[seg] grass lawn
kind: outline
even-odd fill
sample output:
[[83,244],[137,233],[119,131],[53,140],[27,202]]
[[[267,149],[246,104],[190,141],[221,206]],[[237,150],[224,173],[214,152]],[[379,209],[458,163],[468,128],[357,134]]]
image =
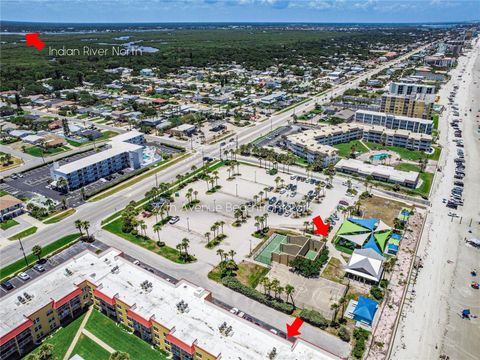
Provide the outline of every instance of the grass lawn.
[[439,115],[440,114],[434,113],[432,116],[433,125],[433,129],[438,129]]
[[101,200],[122,190],[137,183],[138,182],[147,178],[158,172],[163,170],[177,163],[190,156],[190,154],[183,154],[174,159],[172,159],[155,164],[152,168],[119,184],[98,194],[91,197],[88,201],[92,202]]
[[420,187],[415,190],[422,195],[427,196],[429,195],[430,190],[433,180],[434,174],[432,173],[424,172],[420,174],[420,177],[422,181],[422,183]]
[[146,240],[139,236],[128,233],[124,233],[122,230],[122,219],[120,218],[104,226],[103,229],[104,229],[133,243],[153,252],[166,258],[171,261],[178,263],[185,263],[180,257],[180,253],[177,249],[167,246],[159,247],[156,243],[156,241],[150,240]]
[[82,358],[90,360],[109,360],[110,353],[102,347],[88,337],[82,334],[79,339],[72,353],[72,356],[76,354],[80,355]]
[[243,261],[238,265],[239,269],[237,271],[237,279],[245,285],[255,289],[263,277],[269,272],[268,268],[249,262]]
[[394,168],[397,170],[405,171],[409,171],[420,172],[421,170],[419,166],[414,164],[406,163],[400,163],[402,164],[397,164]]
[[5,190],[0,190],[0,197],[3,196],[8,195],[8,192],[4,191]]
[[13,219],[9,219],[5,221],[0,223],[0,229],[5,230],[6,230],[14,226],[19,224],[18,222]]
[[51,224],[59,222],[69,216],[74,214],[76,211],[76,210],[72,208],[73,209],[69,209],[45,220],[44,219],[44,224]]
[[321,274],[321,277],[335,282],[342,283],[342,279],[344,278],[345,272],[343,269],[342,264],[340,260],[332,256]]
[[364,153],[368,151],[368,149],[358,140],[354,140],[349,142],[341,144],[334,145],[332,146],[339,150],[339,156],[346,158],[348,158],[351,152],[351,148],[354,144],[356,148],[356,152],[363,154]]
[[[148,360],[155,359],[166,360],[167,356],[161,351],[153,349],[151,345],[134,335],[129,333],[116,324],[115,322],[106,316],[95,310],[94,309],[86,325],[86,329],[117,351],[125,352],[129,354],[131,360]],[[88,357],[86,359],[91,360]]]
[[[23,165],[23,160],[17,157],[13,156],[12,156],[9,164],[1,162],[0,165],[0,171],[4,171],[20,166],[22,163]],[[0,155],[3,155],[5,153],[0,153]]]
[[23,239],[23,238],[34,234],[39,229],[35,226],[33,226],[12,236],[7,239],[12,240],[14,240]]
[[44,156],[48,156],[60,153],[71,149],[65,146],[60,147],[50,148],[48,150],[44,150],[41,148],[37,146],[30,146],[32,147],[27,147],[25,150],[26,153],[32,156],[38,157],[42,157],[42,153]]
[[442,149],[438,147],[433,147],[435,152],[427,157],[431,160],[438,161],[440,157]]
[[407,160],[417,161],[423,158],[426,158],[427,156],[424,152],[418,151],[409,150],[404,148],[392,146],[382,146],[381,144],[370,142],[366,142],[367,145],[370,149],[375,150],[379,150],[383,149],[392,151],[398,153],[401,158]]
[[[51,335],[46,338],[43,343],[46,344],[52,344],[54,347],[53,358],[62,360],[74,338],[76,333],[80,326],[85,314],[83,314],[65,327],[60,329]],[[39,348],[37,348],[31,353],[37,353]],[[85,359],[90,359],[89,357]]]
[[[42,256],[44,257],[54,252],[78,239],[80,237],[80,233],[75,233],[63,237],[47,245],[42,248]],[[15,262],[0,269],[0,278],[3,279],[6,277],[10,276],[23,269],[26,265],[23,258]],[[32,265],[37,261],[37,257],[32,254],[27,255],[27,259],[30,265]]]
[[108,130],[103,132],[101,136],[94,140],[83,142],[79,142],[72,140],[67,140],[67,142],[71,145],[75,147],[78,147],[91,144],[95,142],[99,142],[107,140],[114,136],[118,135],[118,132]]

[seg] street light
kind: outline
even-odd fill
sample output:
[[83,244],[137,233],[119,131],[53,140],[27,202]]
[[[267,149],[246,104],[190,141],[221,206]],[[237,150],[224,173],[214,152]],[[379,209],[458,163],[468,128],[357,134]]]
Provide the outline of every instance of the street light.
[[190,232],[189,221],[189,217],[187,217],[187,228],[188,232]]

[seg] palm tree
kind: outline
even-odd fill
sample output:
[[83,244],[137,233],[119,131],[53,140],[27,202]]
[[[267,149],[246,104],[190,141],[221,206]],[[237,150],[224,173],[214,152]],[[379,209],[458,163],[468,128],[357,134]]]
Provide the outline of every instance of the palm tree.
[[228,254],[231,258],[232,261],[233,259],[236,254],[236,253],[233,249],[229,251]]
[[285,287],[285,291],[287,298],[287,303],[290,296],[292,304],[293,306],[294,305],[293,296],[292,294],[294,293],[295,289],[292,285],[288,284]]
[[153,232],[157,234],[158,241],[160,242],[160,231],[162,230],[162,226],[160,224],[157,224],[153,225]]
[[271,288],[270,286],[270,282],[268,278],[266,277],[264,277],[261,281],[261,283],[264,289],[264,294],[267,294],[267,292],[269,293]]
[[218,222],[218,224],[221,228],[222,235],[224,232],[224,228],[225,222],[222,220]]
[[211,233],[210,232],[206,232],[204,235],[208,243],[210,241],[210,237]]
[[90,236],[88,230],[90,226],[90,222],[88,221],[83,221],[82,224],[82,226],[86,233],[87,237],[87,239],[90,239]]
[[61,177],[57,180],[57,188],[61,189],[62,192],[66,193],[68,190],[68,183],[66,179],[67,178]]
[[270,284],[271,285],[271,289],[274,293],[274,298],[277,298],[278,288],[280,285],[280,284],[279,280],[275,279],[273,279]]
[[281,299],[282,295],[285,290],[285,288],[281,286],[277,286],[276,290],[279,298]]
[[221,262],[223,262],[224,254],[225,256],[225,251],[222,249],[218,249],[216,252],[216,254],[220,256],[221,260]]
[[196,202],[197,200],[198,192],[196,189],[193,193],[195,200]]
[[188,258],[188,252],[189,244],[190,240],[186,238],[183,238],[181,242],[181,244],[185,252],[185,254]]
[[42,251],[42,247],[40,245],[36,245],[34,246],[33,246],[32,250],[32,254],[38,258],[39,261],[41,258]]
[[82,237],[83,233],[83,222],[80,220],[76,220],[74,224],[75,224],[75,226],[79,231]]

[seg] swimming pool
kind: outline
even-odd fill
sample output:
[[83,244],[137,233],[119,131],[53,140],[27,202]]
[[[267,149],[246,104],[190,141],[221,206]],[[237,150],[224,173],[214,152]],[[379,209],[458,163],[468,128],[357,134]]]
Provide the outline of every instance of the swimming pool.
[[371,156],[371,159],[375,161],[379,161],[387,158],[389,154],[385,153],[379,153],[381,154],[376,154]]

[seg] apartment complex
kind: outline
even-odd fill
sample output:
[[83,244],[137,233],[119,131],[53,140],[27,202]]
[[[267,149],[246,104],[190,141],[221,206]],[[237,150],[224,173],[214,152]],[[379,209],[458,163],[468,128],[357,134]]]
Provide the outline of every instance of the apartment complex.
[[[362,139],[366,141],[378,143],[388,146],[394,146],[419,151],[426,151],[430,150],[432,139],[431,135],[400,129],[389,129],[383,126],[375,125],[365,125],[354,123],[326,126],[316,129],[307,130],[300,133],[287,136],[286,140],[287,148],[297,155],[305,159],[310,163],[314,162],[317,157],[321,157],[323,166],[328,166],[329,163],[335,163],[338,159],[338,150],[331,146],[333,145],[350,142],[350,141]],[[411,119],[416,120],[415,124],[426,120],[418,119]]]
[[361,123],[371,125],[378,125],[383,126],[389,129],[399,129],[406,130],[417,133],[431,134],[433,129],[433,122],[434,121],[420,118],[415,118],[397,115],[389,114],[384,112],[380,112],[365,110],[357,110],[355,116],[355,121]]
[[[69,190],[76,189],[93,182],[103,177],[127,168],[136,169],[142,167],[145,163],[144,145],[145,141],[143,133],[136,131],[132,131],[118,135],[109,142],[106,149],[102,151],[61,166],[56,162],[50,169],[51,177],[57,182],[61,177],[67,180]],[[160,159],[156,157],[155,161]]]
[[416,151],[429,151],[431,148],[432,140],[432,136],[427,134],[411,132],[411,131],[400,129],[396,130],[392,129],[388,129],[382,126],[364,126],[362,140],[370,142],[379,143],[388,146],[394,146]]
[[429,85],[417,83],[397,82],[391,82],[389,88],[389,93],[393,95],[405,95],[428,94],[435,94],[435,85]]
[[86,251],[42,275],[21,288],[7,294],[1,299],[0,350],[2,359],[17,359],[24,355],[50,333],[82,313],[91,305],[116,322],[120,323],[145,341],[168,352],[174,359],[183,360],[242,359],[317,360],[336,359],[336,357],[315,346],[300,339],[291,342],[212,303],[211,293],[184,280],[173,283],[151,273],[125,259],[119,250],[109,249],[99,255]]
[[305,159],[307,162],[312,163],[320,158],[323,167],[327,166],[331,163],[335,163],[338,159],[338,150],[331,146],[320,144],[315,138],[315,134],[312,132],[317,130],[308,130],[297,134],[289,135],[286,140],[287,148],[295,154]]
[[408,95],[384,94],[381,100],[380,111],[385,113],[416,118],[426,119],[430,120],[432,116],[432,109],[435,98],[435,94],[424,94],[416,93],[418,94]]
[[335,169],[344,173],[364,177],[371,176],[375,180],[396,184],[411,188],[416,188],[418,182],[419,176],[418,172],[408,171],[409,172],[397,170],[389,166],[368,164],[356,159],[342,159],[335,165]]

